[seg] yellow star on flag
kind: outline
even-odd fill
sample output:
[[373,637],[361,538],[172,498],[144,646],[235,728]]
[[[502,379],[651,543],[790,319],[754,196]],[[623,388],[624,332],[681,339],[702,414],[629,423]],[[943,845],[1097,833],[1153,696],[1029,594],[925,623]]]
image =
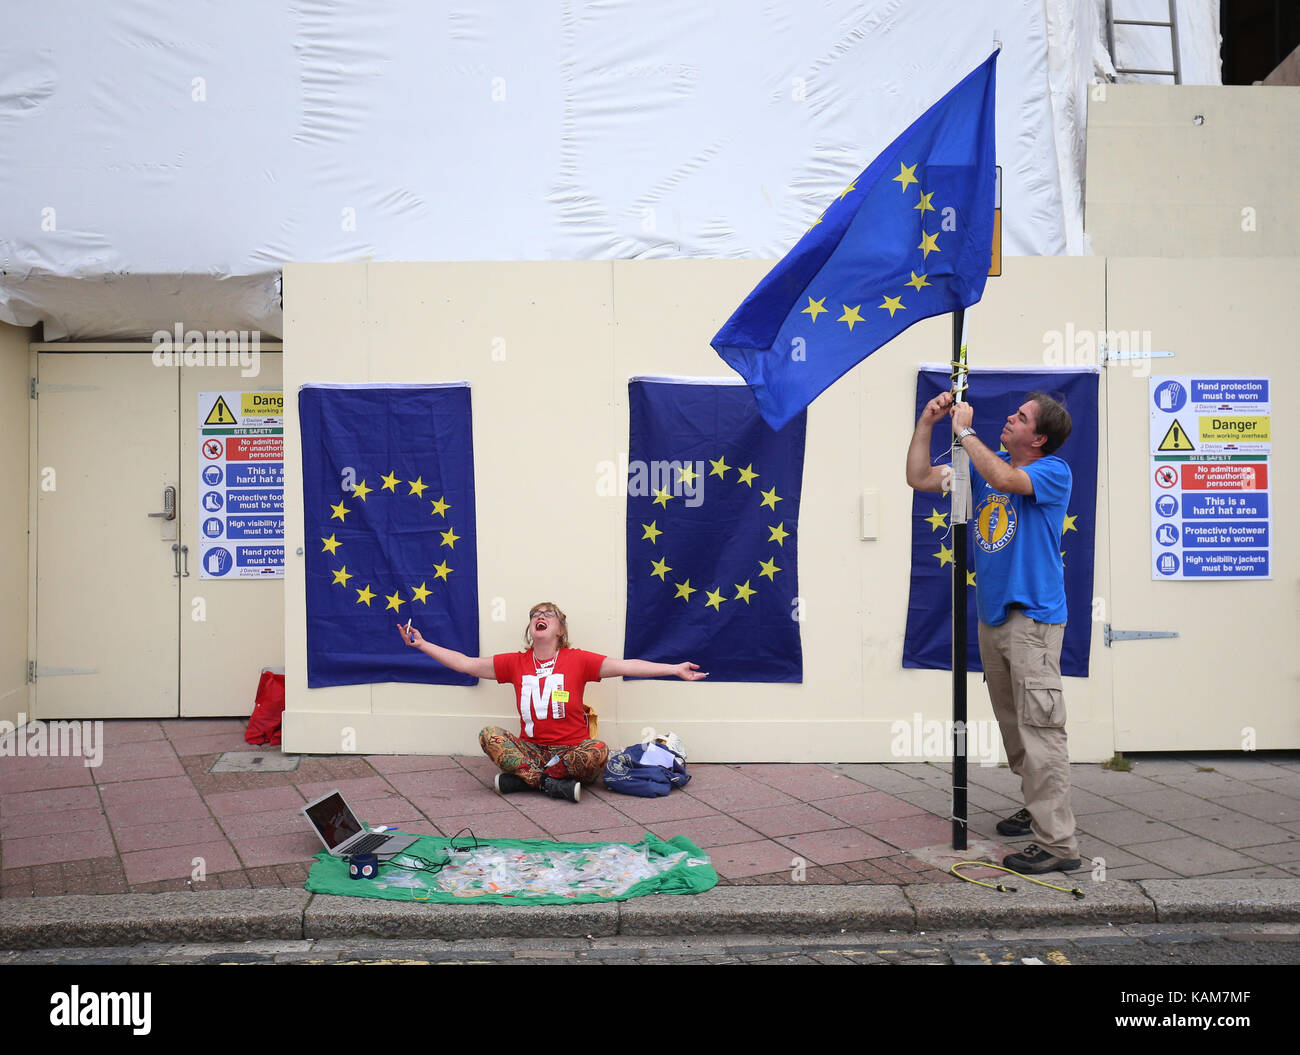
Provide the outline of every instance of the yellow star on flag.
[[454,544],[461,536],[456,535],[453,528],[450,528],[446,531],[440,533],[442,539],[441,544],[454,549]]
[[923,251],[923,259],[928,258],[928,254],[932,251],[939,252],[936,242],[937,238],[937,232],[933,235],[923,232],[922,241],[917,248]]
[[446,510],[451,507],[445,500],[445,495],[436,500],[431,500],[432,510],[432,515],[436,515],[445,516]]
[[761,571],[759,575],[768,577],[770,581],[774,582],[774,574],[782,569],[775,564],[775,559],[773,558],[765,562],[760,562]]
[[422,475],[414,481],[410,481],[409,485],[411,489],[407,496],[414,495],[422,498],[424,490],[430,485],[422,483]]
[[364,603],[368,608],[371,600],[376,596],[371,590],[368,585],[363,589],[356,590],[358,594],[357,604]]
[[667,489],[662,489],[655,492],[656,497],[653,504],[657,504],[662,505],[666,510],[668,501],[673,497]]
[[783,521],[775,526],[769,526],[770,536],[768,541],[777,541],[783,548],[783,540],[790,534],[783,529]]
[[739,476],[738,482],[746,484],[748,486],[752,487],[752,480],[758,478],[759,474],[752,471],[752,462],[747,467],[738,470]]
[[665,559],[662,559],[652,562],[652,569],[651,576],[660,578],[662,581],[666,581],[664,577],[667,572],[673,570],[667,564]]
[[924,519],[931,525],[933,531],[947,528],[946,519],[948,513],[939,511],[932,507],[932,512],[930,516]]
[[734,584],[737,591],[735,599],[742,599],[748,606],[749,602],[749,598],[757,592],[750,587],[750,580],[746,580],[745,584]]
[[653,544],[657,544],[657,537],[664,532],[657,528],[657,520],[652,522],[648,525],[642,523],[643,533],[642,540],[650,540]]
[[323,552],[326,551],[334,555],[341,542],[336,537],[333,532],[329,538],[320,538],[323,545]]
[[825,298],[815,300],[810,296],[808,296],[809,305],[800,312],[810,315],[814,324],[819,313],[828,313],[824,306]]
[[844,190],[839,197],[839,200],[842,200],[851,192],[856,189],[856,178]]
[[690,594],[698,590],[690,586],[689,577],[683,584],[675,584],[677,592],[673,599],[680,597],[684,599],[689,603]]
[[924,287],[931,285],[926,279],[926,274],[918,275],[912,270],[910,280],[905,285],[911,286],[919,291]]
[[709,461],[713,468],[709,475],[716,475],[721,479],[725,480],[725,472],[732,468],[725,463],[725,456],[718,459]]
[[934,211],[931,201],[934,192],[926,193],[922,192],[920,196],[920,202],[913,208],[922,211]]
[[846,305],[841,305],[844,309],[844,314],[835,321],[846,322],[851,332],[855,323],[864,321],[859,312],[861,304],[851,308]]
[[448,576],[450,572],[454,570],[448,567],[445,561],[433,566],[436,574],[436,578],[448,581]]
[[683,483],[689,486],[698,475],[689,463],[678,468],[679,478],[679,482]]
[[941,544],[941,548],[939,552],[931,555],[939,559],[941,568],[954,559],[954,554],[951,549]]
[[417,587],[409,587],[412,591],[412,601],[418,601],[427,604],[426,598],[430,595],[432,591],[428,589],[424,581]]
[[400,612],[400,608],[402,604],[406,603],[400,596],[400,592],[396,592],[392,595],[385,595],[388,603],[385,610],[394,610]]
[[359,484],[355,485],[352,493],[355,498],[365,501],[367,496],[373,489],[369,488],[363,479]]
[[976,576],[974,571],[967,571],[967,585],[973,588],[976,584]]
[[397,478],[394,473],[390,473],[380,477],[383,482],[381,490],[389,490],[396,493],[396,485],[402,481]]
[[774,485],[769,491],[761,492],[762,498],[761,506],[770,508],[775,511],[777,502],[784,500],[776,495]]
[[706,591],[707,598],[705,607],[713,607],[716,611],[720,613],[720,606],[726,599],[722,596],[720,588],[712,591]]
[[1078,530],[1075,523],[1078,515],[1067,515],[1064,520],[1063,533]]
[[331,519],[337,518],[345,523],[346,514],[351,511],[343,505],[341,500],[337,505],[330,506],[333,511]]
[[903,165],[900,161],[900,172],[898,176],[893,177],[892,181],[901,182],[901,189],[905,192],[910,183],[919,182],[915,176],[916,163],[910,166]]
[[347,580],[355,576],[348,572],[345,564],[343,567],[332,572],[334,578],[332,584],[338,584],[346,586]]
[[901,296],[892,298],[884,294],[884,302],[877,309],[887,309],[892,319],[896,310],[907,310],[901,303]]

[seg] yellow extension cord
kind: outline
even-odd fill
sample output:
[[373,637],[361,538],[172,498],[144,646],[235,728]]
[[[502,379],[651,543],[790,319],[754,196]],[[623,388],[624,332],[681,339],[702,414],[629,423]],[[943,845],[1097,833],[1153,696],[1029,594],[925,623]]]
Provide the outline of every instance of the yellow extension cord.
[[964,875],[957,869],[965,867],[974,867],[989,868],[1009,873],[1030,882],[1073,895],[1076,899],[1083,899],[1085,895],[1080,888],[1068,888],[1056,885],[1016,872],[1012,869],[988,862],[970,861],[964,861],[953,864],[949,869],[950,873],[968,882],[1001,892],[1017,892],[1018,888],[1006,886],[1000,882],[996,885],[972,878]]

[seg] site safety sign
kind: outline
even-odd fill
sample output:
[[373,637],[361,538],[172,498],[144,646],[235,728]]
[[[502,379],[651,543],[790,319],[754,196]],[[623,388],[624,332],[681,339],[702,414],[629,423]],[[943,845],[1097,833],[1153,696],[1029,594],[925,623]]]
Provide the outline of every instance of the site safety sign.
[[1271,448],[1270,379],[1262,377],[1241,376],[1223,377],[1185,376],[1150,378],[1151,512],[1152,579],[1270,579],[1272,522],[1269,463]]

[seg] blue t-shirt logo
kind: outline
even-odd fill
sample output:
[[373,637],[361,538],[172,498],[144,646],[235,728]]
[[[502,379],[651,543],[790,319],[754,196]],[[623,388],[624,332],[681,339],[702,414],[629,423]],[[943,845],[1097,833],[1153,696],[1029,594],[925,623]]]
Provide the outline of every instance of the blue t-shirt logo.
[[997,552],[1007,545],[1015,535],[1017,522],[1015,508],[1009,504],[1007,496],[999,493],[990,493],[980,504],[976,511],[976,533],[977,543],[984,552],[991,553]]

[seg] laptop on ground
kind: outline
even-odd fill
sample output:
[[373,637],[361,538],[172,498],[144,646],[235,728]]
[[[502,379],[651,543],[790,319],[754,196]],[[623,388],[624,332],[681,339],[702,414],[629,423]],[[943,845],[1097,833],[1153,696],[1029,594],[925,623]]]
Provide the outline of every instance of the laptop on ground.
[[330,854],[336,857],[345,858],[364,853],[371,853],[380,856],[391,856],[404,850],[414,843],[418,837],[404,834],[372,833],[368,831],[345,801],[340,791],[336,790],[307,804],[302,811]]

